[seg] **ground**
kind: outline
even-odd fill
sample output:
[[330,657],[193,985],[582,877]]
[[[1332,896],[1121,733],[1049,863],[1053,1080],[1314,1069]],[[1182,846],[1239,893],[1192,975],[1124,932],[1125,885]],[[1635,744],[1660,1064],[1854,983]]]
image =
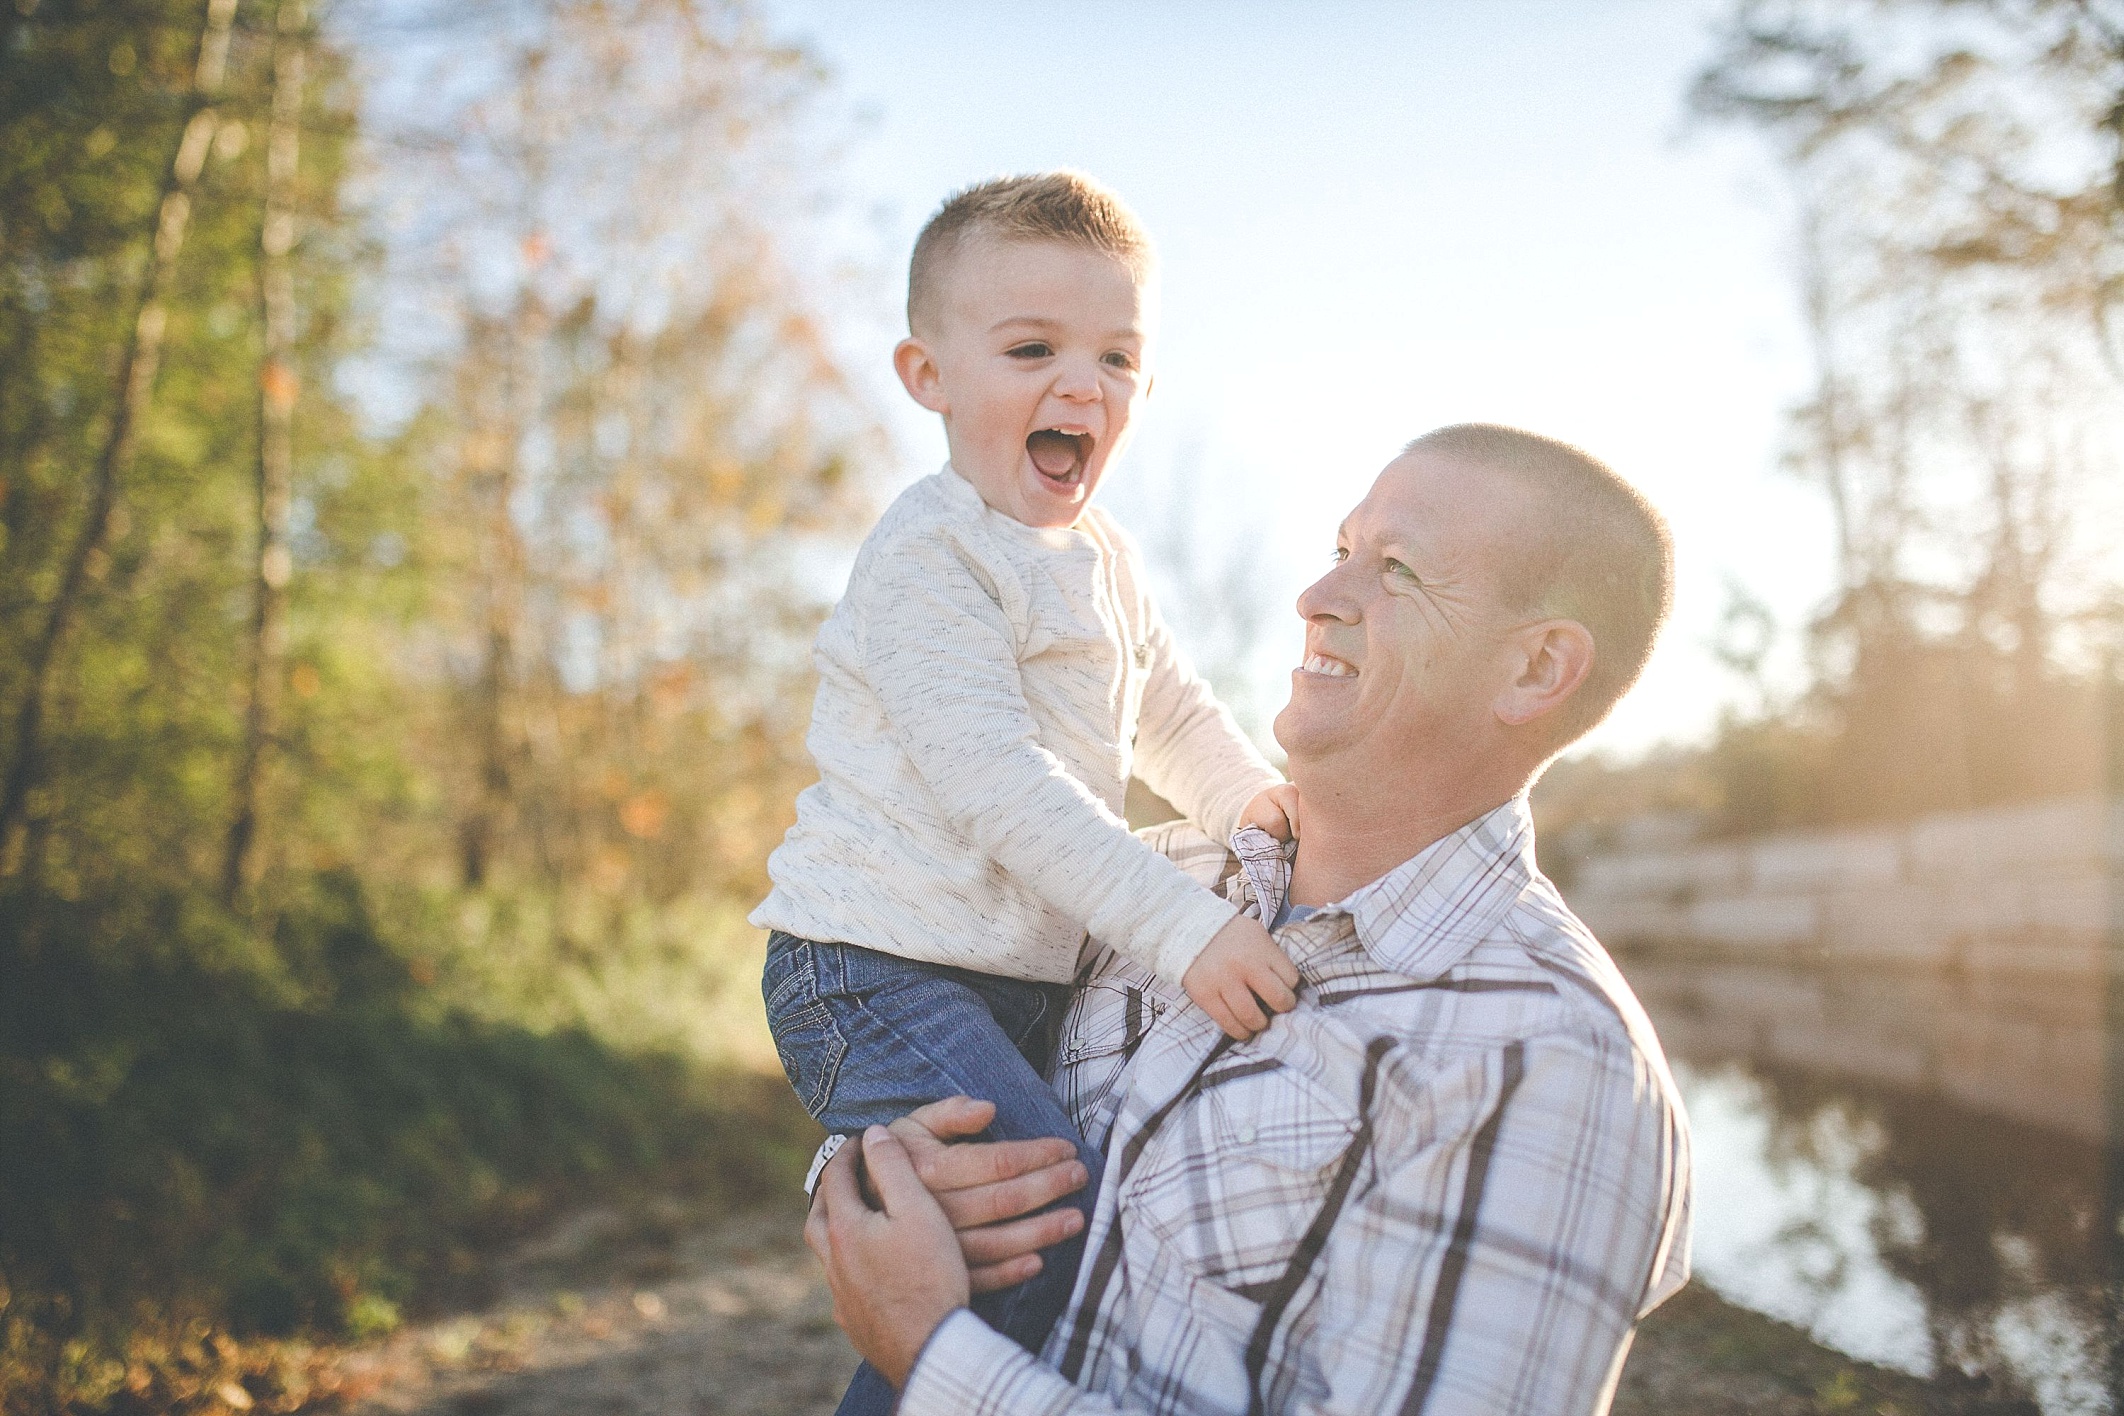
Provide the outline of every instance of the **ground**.
[[[365,1416],[828,1416],[856,1359],[832,1322],[823,1283],[797,1235],[797,1212],[779,1208],[724,1216],[663,1196],[577,1213],[497,1264],[490,1300],[480,1311],[433,1318],[334,1359],[325,1382],[338,1409]],[[2030,1408],[1987,1399],[1980,1390],[1929,1383],[1835,1355],[1790,1327],[1728,1305],[1697,1284],[1663,1307],[1642,1327],[1613,1409],[1625,1416],[1809,1416],[1819,1413],[1873,1413],[1877,1416],[2007,1416]]]

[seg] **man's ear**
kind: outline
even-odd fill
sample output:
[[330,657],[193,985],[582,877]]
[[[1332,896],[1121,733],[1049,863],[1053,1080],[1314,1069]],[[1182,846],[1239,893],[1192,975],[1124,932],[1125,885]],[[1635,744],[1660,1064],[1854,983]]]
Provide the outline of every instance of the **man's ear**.
[[1516,675],[1493,702],[1493,710],[1500,721],[1513,727],[1528,724],[1560,708],[1580,688],[1594,663],[1595,648],[1592,635],[1580,622],[1557,619],[1536,622],[1520,629],[1513,635],[1512,650]]
[[910,396],[925,409],[942,415],[950,412],[941,384],[940,372],[934,357],[924,341],[917,336],[911,335],[898,343],[893,352],[893,361],[896,372]]

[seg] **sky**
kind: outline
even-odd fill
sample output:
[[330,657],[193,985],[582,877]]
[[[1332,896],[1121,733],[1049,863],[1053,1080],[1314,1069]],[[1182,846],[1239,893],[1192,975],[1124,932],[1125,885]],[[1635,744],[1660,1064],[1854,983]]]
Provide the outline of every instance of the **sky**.
[[[872,391],[895,444],[890,492],[942,464],[942,429],[906,399],[889,372],[907,251],[920,224],[950,189],[1002,172],[1076,166],[1116,188],[1143,218],[1162,254],[1163,320],[1155,386],[1131,449],[1099,495],[1160,561],[1174,545],[1268,606],[1266,630],[1245,666],[1257,731],[1283,699],[1301,640],[1295,595],[1326,567],[1337,523],[1404,442],[1431,427],[1459,421],[1505,422],[1581,444],[1635,481],[1670,518],[1678,545],[1677,614],[1642,683],[1583,748],[1627,757],[1658,743],[1700,740],[1744,690],[1711,653],[1732,584],[1767,602],[1781,627],[1783,673],[1796,672],[1798,629],[1829,591],[1829,520],[1819,496],[1779,467],[1783,418],[1811,377],[1793,289],[1783,184],[1759,138],[1690,121],[1685,96],[1726,5],[1719,0],[1286,0],[1076,0],[1067,6],[1012,0],[764,0],[765,22],[819,56],[832,74],[819,122],[844,136],[833,159],[846,258],[869,274],[830,310],[836,341]],[[1171,604],[1185,585],[1169,574],[1166,610],[1184,643],[1219,607]]]

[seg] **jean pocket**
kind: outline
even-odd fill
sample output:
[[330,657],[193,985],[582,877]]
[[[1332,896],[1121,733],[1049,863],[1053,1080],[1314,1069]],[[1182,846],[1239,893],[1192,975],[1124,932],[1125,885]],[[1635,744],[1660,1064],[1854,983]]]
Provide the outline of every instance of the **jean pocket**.
[[814,945],[792,940],[792,947],[773,950],[763,980],[768,1022],[784,1072],[809,1114],[820,1118],[831,1100],[847,1045],[826,1004],[819,998]]

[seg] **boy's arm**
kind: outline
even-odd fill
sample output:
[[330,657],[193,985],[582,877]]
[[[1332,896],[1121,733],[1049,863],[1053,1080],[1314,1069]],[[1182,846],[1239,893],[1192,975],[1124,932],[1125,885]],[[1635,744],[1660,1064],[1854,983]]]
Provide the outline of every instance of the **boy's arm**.
[[913,766],[951,824],[1050,905],[1084,924],[1088,931],[1176,983],[1210,939],[1237,914],[1235,908],[1133,836],[1123,821],[1037,740],[1037,726],[1024,697],[1013,630],[987,569],[946,535],[911,536],[872,555],[860,582],[850,585],[864,673]]
[[1153,602],[1146,616],[1150,662],[1137,725],[1135,774],[1217,842],[1228,841],[1248,803],[1262,790],[1285,780],[1266,760],[1178,648]]

